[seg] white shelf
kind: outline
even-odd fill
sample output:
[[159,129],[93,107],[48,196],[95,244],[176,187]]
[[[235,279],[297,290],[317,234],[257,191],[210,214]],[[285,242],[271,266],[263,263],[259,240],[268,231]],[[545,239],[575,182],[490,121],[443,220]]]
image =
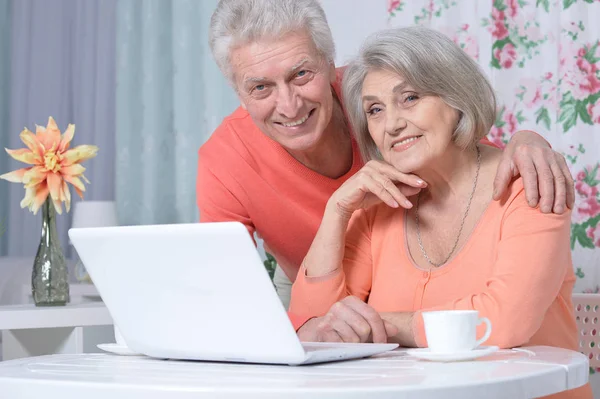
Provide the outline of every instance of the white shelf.
[[54,307],[37,307],[32,304],[0,306],[0,330],[32,329],[64,327],[89,326],[112,325],[113,321],[111,316],[103,302],[92,302],[79,304]]

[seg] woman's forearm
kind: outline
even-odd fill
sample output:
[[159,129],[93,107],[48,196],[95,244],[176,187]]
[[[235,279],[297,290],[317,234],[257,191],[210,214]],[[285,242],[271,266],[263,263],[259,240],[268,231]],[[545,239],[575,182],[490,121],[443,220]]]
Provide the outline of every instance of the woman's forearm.
[[323,218],[314,240],[304,260],[303,265],[306,270],[307,276],[312,277],[322,276],[330,273],[341,267],[344,254],[345,240],[345,236],[349,221],[351,215],[343,215],[335,208],[335,204],[328,203],[325,210]]
[[385,312],[380,314],[382,319],[392,324],[398,328],[398,334],[388,338],[388,342],[397,343],[402,347],[416,347],[416,344],[413,329],[413,312]]

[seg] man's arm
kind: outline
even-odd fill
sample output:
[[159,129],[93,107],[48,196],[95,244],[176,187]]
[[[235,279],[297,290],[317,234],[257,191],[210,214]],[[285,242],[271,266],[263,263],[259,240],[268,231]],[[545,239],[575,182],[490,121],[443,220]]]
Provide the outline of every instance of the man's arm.
[[511,180],[520,174],[523,179],[528,205],[535,208],[539,203],[542,213],[548,213],[553,212],[559,214],[574,206],[575,197],[574,188],[574,182],[564,157],[560,153],[553,151],[549,143],[540,135],[532,131],[523,130],[515,133],[504,150],[502,160],[499,165],[494,183],[494,200],[499,200],[505,192]]
[[237,221],[243,223],[252,237],[255,228],[246,209],[222,180],[213,173],[206,161],[199,159],[198,165],[196,187],[196,199],[200,215],[200,222],[210,222]]

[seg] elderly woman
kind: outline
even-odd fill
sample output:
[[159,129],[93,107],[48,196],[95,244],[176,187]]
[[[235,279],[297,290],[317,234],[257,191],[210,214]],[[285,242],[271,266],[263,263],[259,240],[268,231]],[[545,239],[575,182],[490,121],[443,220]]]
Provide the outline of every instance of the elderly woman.
[[[491,320],[494,328],[487,343],[505,348],[523,345],[549,345],[577,350],[578,340],[571,296],[575,280],[569,246],[570,214],[544,214],[528,206],[521,178],[513,180],[500,202],[492,201],[494,175],[502,156],[498,149],[478,144],[495,120],[496,106],[492,88],[474,61],[444,35],[425,28],[403,28],[377,33],[368,39],[344,75],[343,96],[350,121],[362,154],[369,162],[334,193],[328,201],[320,227],[293,286],[290,311],[315,316],[298,331],[304,340],[385,341],[387,336],[404,346],[427,346],[421,312],[431,310],[470,309]],[[407,203],[395,185],[399,173],[420,175],[426,188]]]
[[[357,146],[348,128],[340,100],[341,71],[336,71],[334,63],[335,53],[333,39],[323,11],[316,0],[221,0],[211,19],[210,44],[215,60],[238,94],[242,106],[225,119],[199,151],[197,183],[197,198],[201,222],[238,221],[246,225],[250,233],[257,232],[264,240],[267,250],[274,255],[286,275],[293,280],[313,240],[329,197],[346,181],[363,166]],[[499,194],[505,191],[507,182],[519,171],[523,176],[532,207],[539,204],[543,212],[564,212],[574,201],[572,180],[563,157],[553,152],[541,137],[531,132],[520,132],[515,135],[505,150],[495,186]],[[418,187],[415,176],[404,176],[404,183]],[[277,272],[276,281],[279,288],[285,285],[285,276]],[[405,186],[400,188],[406,195],[415,193]],[[301,317],[293,319],[297,326],[305,320]]]

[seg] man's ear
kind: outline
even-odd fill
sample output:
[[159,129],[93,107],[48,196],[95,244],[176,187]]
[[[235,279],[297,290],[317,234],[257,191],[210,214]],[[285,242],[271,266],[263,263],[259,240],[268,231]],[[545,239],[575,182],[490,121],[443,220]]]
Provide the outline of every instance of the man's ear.
[[332,84],[336,82],[337,78],[336,73],[336,69],[335,64],[332,60],[329,65],[330,65],[330,83]]

